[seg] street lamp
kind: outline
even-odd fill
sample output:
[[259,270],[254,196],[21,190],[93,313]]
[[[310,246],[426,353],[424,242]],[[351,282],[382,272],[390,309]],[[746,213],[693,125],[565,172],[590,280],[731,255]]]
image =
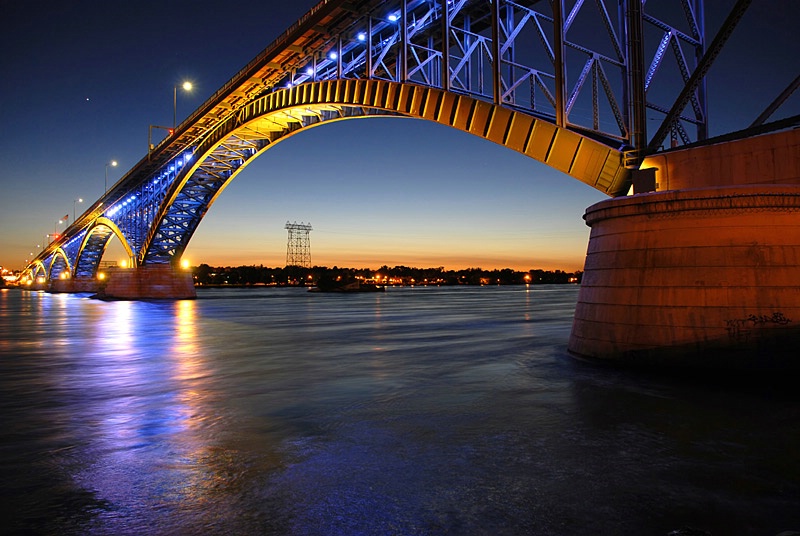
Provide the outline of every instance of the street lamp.
[[105,192],[107,192],[108,173],[108,169],[109,165],[113,167],[117,167],[117,162],[113,160],[105,164]]
[[56,240],[58,239],[60,235],[58,233],[58,225],[62,224],[65,222],[61,219],[59,219],[54,225],[54,233],[51,235],[53,239],[51,242]]
[[77,203],[82,203],[83,201],[83,199],[82,198],[78,198],[73,201],[73,222],[75,221],[76,217],[76,212],[75,208]]
[[[173,133],[176,126],[177,112],[177,92],[178,86],[174,86],[173,105],[174,112],[173,121]],[[185,80],[181,86],[183,90],[187,91],[191,91],[193,87],[191,82]]]

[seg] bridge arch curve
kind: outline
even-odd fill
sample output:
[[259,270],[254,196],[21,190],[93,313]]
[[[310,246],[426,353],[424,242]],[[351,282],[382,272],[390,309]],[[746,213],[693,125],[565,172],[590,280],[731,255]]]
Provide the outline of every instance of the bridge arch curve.
[[556,169],[610,196],[627,191],[630,175],[624,164],[622,153],[595,140],[526,113],[460,94],[424,86],[377,80],[329,80],[304,84],[267,94],[243,107],[207,134],[194,150],[193,164],[182,171],[161,203],[138,260],[139,264],[157,264],[174,263],[179,259],[203,216],[230,181],[254,159],[277,142],[300,131],[326,122],[369,116],[402,116],[432,121],[478,136],[516,151]]
[[72,268],[67,254],[62,247],[58,247],[53,253],[52,259],[49,270],[47,274],[47,279],[58,279],[63,273],[72,274]]
[[39,277],[43,277],[46,278],[48,274],[48,270],[43,261],[37,259],[23,272],[22,277],[23,279],[27,278],[33,282]]
[[117,225],[110,219],[102,216],[95,219],[87,230],[79,248],[76,260],[74,273],[76,277],[91,277],[95,276],[104,252],[112,235],[117,238],[128,256],[131,263],[135,262],[136,257],[129,243]]

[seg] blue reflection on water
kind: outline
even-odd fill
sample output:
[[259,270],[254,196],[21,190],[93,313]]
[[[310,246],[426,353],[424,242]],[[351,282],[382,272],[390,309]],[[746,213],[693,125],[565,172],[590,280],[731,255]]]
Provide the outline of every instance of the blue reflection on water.
[[592,367],[572,360],[565,353],[577,288],[558,287],[408,288],[351,296],[309,294],[301,289],[205,290],[195,302],[102,302],[83,296],[14,291],[0,293],[0,409],[4,418],[0,467],[11,533],[90,534],[661,534],[690,524],[719,534],[768,534],[799,527],[800,467],[797,395],[724,388]]

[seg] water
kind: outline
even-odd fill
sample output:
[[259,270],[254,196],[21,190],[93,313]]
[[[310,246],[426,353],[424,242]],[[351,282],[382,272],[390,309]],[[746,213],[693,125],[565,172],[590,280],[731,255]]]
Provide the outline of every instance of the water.
[[98,535],[286,534],[291,535],[497,535],[661,535],[689,526],[718,535],[771,535],[800,528],[800,399],[792,389],[710,383],[598,367],[569,358],[566,348],[577,291],[574,286],[389,289],[384,293],[348,295],[313,294],[300,289],[204,290],[194,302],[104,302],[80,296],[6,290],[0,292],[0,377],[2,530],[9,534]]

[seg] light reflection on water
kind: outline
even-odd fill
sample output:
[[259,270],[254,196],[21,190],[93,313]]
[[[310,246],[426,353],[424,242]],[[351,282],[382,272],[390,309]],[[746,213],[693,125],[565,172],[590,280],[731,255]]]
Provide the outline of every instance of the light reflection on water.
[[294,289],[203,291],[195,302],[102,302],[82,296],[13,291],[0,293],[0,407],[4,420],[0,463],[6,518],[12,534],[662,534],[689,525],[720,534],[772,534],[800,527],[799,405],[796,394],[690,382],[594,367],[571,359],[565,352],[577,290],[570,286],[389,289],[385,294],[321,295]]

